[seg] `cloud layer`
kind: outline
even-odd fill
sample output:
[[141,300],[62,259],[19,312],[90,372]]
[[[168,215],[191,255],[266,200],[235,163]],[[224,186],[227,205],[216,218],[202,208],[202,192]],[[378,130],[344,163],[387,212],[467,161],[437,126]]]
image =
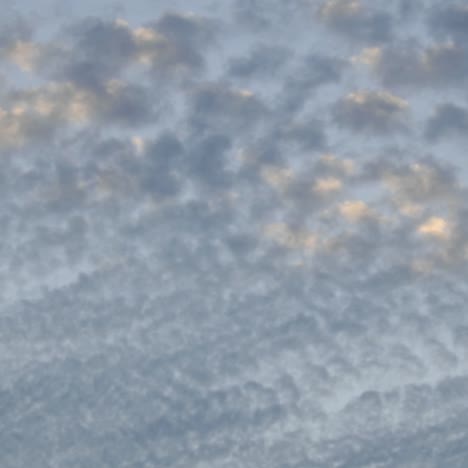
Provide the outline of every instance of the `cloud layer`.
[[67,18],[45,0],[40,15],[27,6],[10,11],[0,26],[0,120],[2,253],[1,364],[0,404],[2,408],[0,465],[7,467],[289,467],[465,467],[468,454],[468,319],[465,312],[468,251],[466,137],[468,129],[467,76],[467,10],[461,1],[392,2],[357,0],[295,1],[231,0],[218,6],[202,1],[189,12],[177,2],[150,7],[142,0],[128,6],[97,10],[86,3]]

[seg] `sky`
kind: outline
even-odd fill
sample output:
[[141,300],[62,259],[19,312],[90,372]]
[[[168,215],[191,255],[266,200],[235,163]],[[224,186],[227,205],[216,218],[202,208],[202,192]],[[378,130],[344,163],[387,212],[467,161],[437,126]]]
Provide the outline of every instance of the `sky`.
[[194,0],[75,1],[23,0],[2,3],[0,26],[0,299],[0,466],[7,468],[150,468],[415,468],[466,467],[468,456],[468,159],[468,3],[461,0]]

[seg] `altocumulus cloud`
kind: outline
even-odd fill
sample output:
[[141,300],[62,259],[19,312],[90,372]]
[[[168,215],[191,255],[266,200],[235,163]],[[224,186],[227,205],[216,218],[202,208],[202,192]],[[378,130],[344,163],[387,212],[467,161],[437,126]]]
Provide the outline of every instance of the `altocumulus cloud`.
[[180,2],[138,0],[124,7],[107,3],[108,10],[85,3],[66,17],[47,0],[10,8],[0,26],[0,136],[1,302],[0,465],[6,467],[218,467],[222,468],[389,467],[465,467],[468,454],[468,332],[467,299],[468,225],[466,148],[468,109],[465,90],[468,76],[467,9],[461,1],[390,2],[363,0],[290,1],[230,0],[224,3],[198,2],[189,9]]

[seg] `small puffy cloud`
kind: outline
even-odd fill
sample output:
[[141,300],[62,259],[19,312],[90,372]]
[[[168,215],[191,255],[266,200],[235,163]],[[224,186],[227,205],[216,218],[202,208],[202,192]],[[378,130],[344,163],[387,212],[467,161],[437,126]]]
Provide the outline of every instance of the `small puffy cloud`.
[[428,219],[418,227],[418,232],[424,235],[440,239],[447,239],[451,236],[451,231],[449,223],[443,218],[439,217],[431,217]]
[[336,192],[342,189],[342,182],[340,179],[333,177],[326,177],[324,178],[318,178],[313,185],[313,191],[319,194],[326,194]]
[[336,122],[340,125],[353,130],[364,131],[369,131],[383,133],[403,129],[406,115],[409,105],[405,100],[386,91],[357,91],[349,94],[337,102],[333,111],[333,115]]
[[360,200],[347,200],[340,204],[338,208],[339,213],[350,222],[356,222],[372,218],[375,216],[372,209],[364,202]]
[[30,72],[35,69],[40,59],[41,55],[41,50],[39,46],[33,42],[25,41],[17,41],[10,46],[6,51],[6,57],[14,63],[24,71]]
[[433,141],[437,141],[445,137],[459,136],[466,137],[468,136],[468,109],[449,103],[438,105],[433,114],[427,121],[425,129],[425,135],[428,140]]
[[270,238],[280,245],[292,249],[302,249],[306,251],[312,251],[317,247],[318,237],[313,233],[295,230],[283,223],[273,223],[265,226],[264,233],[268,238]]
[[376,11],[366,4],[364,4],[359,0],[326,0],[320,7],[318,11],[319,18],[327,25],[339,33],[358,40],[377,42],[384,42],[390,40],[393,34],[392,16],[386,12]]

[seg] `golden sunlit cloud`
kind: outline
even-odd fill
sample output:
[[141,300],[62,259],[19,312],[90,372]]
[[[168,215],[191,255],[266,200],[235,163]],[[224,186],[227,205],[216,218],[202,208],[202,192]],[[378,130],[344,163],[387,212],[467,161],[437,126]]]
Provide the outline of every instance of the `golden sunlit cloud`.
[[[386,114],[387,113],[396,109],[403,110],[409,107],[409,103],[405,100],[386,91],[379,91],[375,92],[371,91],[356,91],[348,94],[345,99],[348,102],[357,105],[363,105],[380,103],[384,104],[388,104],[393,109],[382,109],[382,112]],[[376,110],[378,113],[379,109]]]
[[18,41],[7,51],[7,57],[14,63],[22,70],[26,72],[31,72],[35,68],[36,64],[40,57],[40,50],[39,46],[31,42],[22,41]]
[[373,213],[366,203],[357,199],[356,201],[346,201],[339,205],[339,213],[349,221],[356,222],[368,218],[372,217]]
[[440,217],[431,217],[418,227],[418,232],[425,235],[441,239],[447,239],[451,236],[451,231],[449,223],[444,219]]
[[313,186],[313,192],[324,194],[341,190],[342,186],[342,183],[340,179],[333,177],[326,178],[322,178],[318,179]]

